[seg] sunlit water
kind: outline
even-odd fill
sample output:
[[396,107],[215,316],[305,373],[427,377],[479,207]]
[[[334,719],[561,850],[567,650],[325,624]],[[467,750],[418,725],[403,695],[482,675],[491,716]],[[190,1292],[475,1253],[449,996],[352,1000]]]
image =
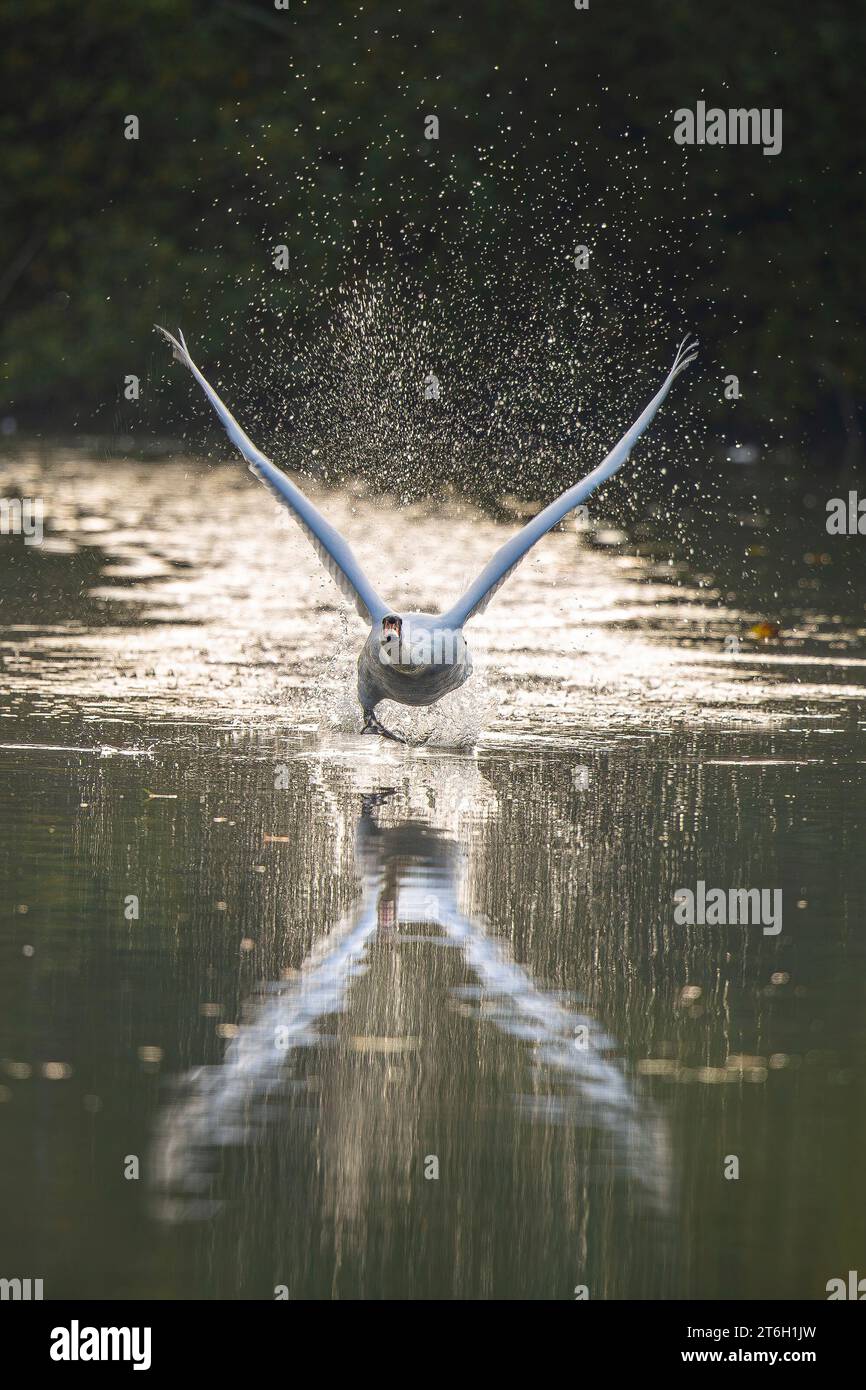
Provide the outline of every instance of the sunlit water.
[[[823,1297],[827,1280],[864,1266],[864,908],[864,610],[826,536],[763,531],[763,549],[791,561],[770,575],[731,567],[733,522],[695,523],[701,563],[671,544],[663,518],[629,536],[606,524],[548,536],[469,631],[478,677],[431,712],[381,711],[414,741],[406,748],[360,736],[353,667],[364,634],[295,527],[240,467],[122,462],[61,451],[4,458],[0,494],[45,497],[45,544],[0,537],[0,738],[3,922],[0,938],[0,1276],[43,1277],[47,1297],[394,1297],[607,1297]],[[456,501],[405,508],[360,486],[327,493],[305,482],[394,607],[436,609],[454,599],[511,529]],[[696,884],[783,889],[783,930],[675,924],[673,893]],[[763,644],[748,633],[759,617],[778,620],[781,636]]]

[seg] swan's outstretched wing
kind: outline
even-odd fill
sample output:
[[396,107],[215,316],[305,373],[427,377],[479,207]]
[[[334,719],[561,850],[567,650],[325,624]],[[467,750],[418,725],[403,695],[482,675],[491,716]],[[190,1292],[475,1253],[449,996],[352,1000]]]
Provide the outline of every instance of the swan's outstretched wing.
[[673,366],[662,387],[636,421],[598,467],[533,518],[529,523],[498,550],[482,572],[451,610],[443,618],[443,624],[456,628],[484,610],[492,597],[535,543],[574,508],[585,500],[596,487],[612,476],[627,459],[636,441],[651,422],[676,377],[696,356],[697,344],[684,339],[679,349]]
[[352,601],[360,615],[372,624],[379,621],[390,610],[370,584],[348,544],[286,475],[255,447],[191,358],[182,333],[178,330],[179,341],[165,329],[155,325],[172,346],[174,357],[188,367],[206,394],[232,442],[248,461],[251,470],[288,508],[315,548],[324,566],[346,597]]

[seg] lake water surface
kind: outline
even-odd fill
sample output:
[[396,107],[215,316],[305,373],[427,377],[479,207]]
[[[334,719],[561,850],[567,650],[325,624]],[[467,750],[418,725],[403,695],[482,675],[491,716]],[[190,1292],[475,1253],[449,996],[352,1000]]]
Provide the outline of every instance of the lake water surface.
[[[406,747],[361,736],[352,675],[363,634],[300,533],[239,466],[118,461],[79,449],[15,450],[0,455],[0,495],[44,497],[44,544],[0,536],[0,1276],[43,1278],[48,1298],[504,1298],[774,1298],[824,1298],[828,1279],[866,1268],[864,1077],[866,1073],[866,747],[864,611],[855,539],[830,538],[796,486],[760,478],[769,504],[757,508],[733,473],[725,515],[693,519],[673,544],[662,521],[548,536],[469,631],[478,678],[430,712],[380,711],[414,740]],[[358,486],[330,493],[304,482],[396,608],[437,608],[457,595],[512,528],[454,501],[401,507]],[[674,893],[697,886],[782,890],[782,926],[678,924]],[[749,632],[760,618],[780,624],[780,637],[761,642]]]

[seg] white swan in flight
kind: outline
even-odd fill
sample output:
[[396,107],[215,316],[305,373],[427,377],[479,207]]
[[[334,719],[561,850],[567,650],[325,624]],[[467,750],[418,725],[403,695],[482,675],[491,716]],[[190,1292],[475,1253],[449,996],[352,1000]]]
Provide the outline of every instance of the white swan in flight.
[[190,370],[207,396],[230,439],[247,460],[252,472],[286,505],[315,548],[327,571],[371,628],[358,660],[358,695],[364,716],[363,732],[399,739],[376,719],[376,707],[384,698],[408,705],[429,705],[464,684],[473,671],[471,657],[462,631],[466,621],[480,613],[532,546],[620,468],[664,401],[675,378],[696,358],[697,343],[684,339],[662,387],[618,443],[594,470],[547,506],[499,549],[459,600],[445,614],[395,613],[374,589],[345,540],[288,477],[254,446],[192,359],[180,329],[177,337],[155,324],[173,348],[173,356]]

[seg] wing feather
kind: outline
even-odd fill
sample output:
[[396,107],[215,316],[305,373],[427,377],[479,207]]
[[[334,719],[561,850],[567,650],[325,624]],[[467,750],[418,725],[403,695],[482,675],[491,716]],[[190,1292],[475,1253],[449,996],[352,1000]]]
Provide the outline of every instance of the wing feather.
[[324,567],[343,593],[355,606],[359,614],[372,624],[379,621],[390,610],[370,583],[346,541],[286,475],[255,447],[191,358],[182,333],[178,329],[178,338],[160,326],[154,325],[172,346],[173,357],[189,369],[204,391],[232,442],[247,460],[251,470],[277,497],[288,509],[316,551]]
[[651,422],[675,379],[697,356],[697,344],[686,339],[681,343],[673,366],[662,387],[636,421],[596,469],[564,493],[536,516],[497,551],[482,572],[442,620],[449,626],[457,629],[470,618],[483,612],[492,598],[528,552],[548,531],[591,494],[595,488],[612,476],[626,460],[639,437]]

